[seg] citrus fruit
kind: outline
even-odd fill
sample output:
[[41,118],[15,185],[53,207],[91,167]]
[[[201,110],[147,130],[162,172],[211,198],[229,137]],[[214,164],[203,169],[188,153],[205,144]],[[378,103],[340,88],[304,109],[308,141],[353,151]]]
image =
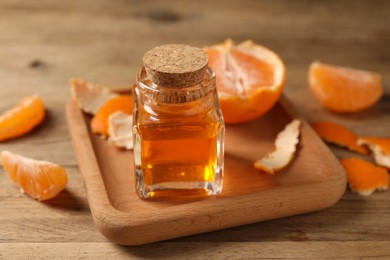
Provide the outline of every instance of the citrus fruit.
[[364,146],[357,144],[358,136],[354,132],[343,126],[332,122],[324,121],[318,121],[314,123],[313,122],[312,126],[319,136],[327,142],[337,145],[362,154],[367,155],[369,151]]
[[204,48],[209,57],[209,67],[216,73],[216,83],[220,102],[224,119],[226,123],[240,123],[254,120],[269,111],[279,99],[285,82],[286,72],[284,64],[277,54],[270,50],[249,40],[236,45],[229,38],[224,43]]
[[117,111],[121,111],[127,114],[131,114],[133,106],[132,99],[132,95],[119,95],[108,100],[98,111],[91,121],[91,126],[92,132],[106,136],[108,135],[108,130],[109,124],[108,119],[111,114]]
[[60,166],[50,162],[30,159],[17,154],[6,151],[3,151],[0,155],[0,159],[4,168],[8,173],[11,179],[21,187],[21,191],[40,201],[50,199],[56,196],[61,191],[64,189],[67,182],[67,175],[64,169]]
[[349,68],[330,65],[317,62],[313,62],[309,68],[309,83],[314,96],[328,109],[337,112],[356,112],[367,108],[375,104],[383,94],[384,91],[380,74],[366,71]]
[[381,167],[376,166],[367,161],[357,158],[349,158],[347,159],[342,159],[341,162],[347,174],[348,178],[349,185],[352,190],[358,192],[359,194],[367,196],[371,194],[376,190],[384,190],[388,189],[389,185],[389,175],[386,169]]
[[254,167],[267,173],[272,174],[286,167],[293,159],[296,152],[296,147],[299,141],[300,128],[301,122],[295,119],[285,127],[277,136],[275,142],[275,151],[268,154],[264,157],[258,160],[254,163]]
[[17,137],[26,134],[38,125],[44,120],[45,114],[45,108],[43,103],[41,99],[38,95],[32,95],[21,100],[18,105],[3,113],[0,117],[0,141],[2,141]]

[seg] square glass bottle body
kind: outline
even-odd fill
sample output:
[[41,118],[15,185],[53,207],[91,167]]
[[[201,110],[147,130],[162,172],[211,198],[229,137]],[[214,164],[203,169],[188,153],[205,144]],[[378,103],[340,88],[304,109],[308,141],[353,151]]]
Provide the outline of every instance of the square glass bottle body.
[[223,168],[223,155],[224,123],[215,86],[215,74],[208,68],[204,80],[197,85],[180,89],[157,86],[148,79],[143,68],[137,78],[137,83],[133,88],[134,102],[134,118],[133,122],[134,146],[134,160],[137,190],[139,196],[143,198],[158,197],[206,196],[220,193],[222,188]]

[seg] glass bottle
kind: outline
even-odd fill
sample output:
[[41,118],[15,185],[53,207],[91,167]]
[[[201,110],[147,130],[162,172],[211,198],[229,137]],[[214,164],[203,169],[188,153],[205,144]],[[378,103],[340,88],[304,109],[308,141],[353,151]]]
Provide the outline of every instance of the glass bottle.
[[134,162],[136,178],[136,189],[139,196],[143,198],[176,197],[174,198],[214,195],[220,193],[222,189],[223,167],[223,155],[224,132],[225,128],[216,90],[216,78],[214,73],[208,66],[208,56],[201,49],[179,44],[171,44],[157,47],[144,54],[144,66],[139,73],[133,90],[134,102],[133,126],[134,144]]

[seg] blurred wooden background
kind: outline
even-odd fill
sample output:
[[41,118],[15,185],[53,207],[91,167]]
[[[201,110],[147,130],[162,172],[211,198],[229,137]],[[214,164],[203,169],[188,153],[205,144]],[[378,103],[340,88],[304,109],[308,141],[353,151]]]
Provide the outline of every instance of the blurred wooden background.
[[[240,227],[138,247],[122,247],[109,243],[94,227],[68,133],[64,110],[70,95],[67,82],[69,78],[81,78],[110,86],[130,85],[141,65],[143,53],[152,47],[166,43],[185,43],[197,46],[206,46],[221,42],[229,36],[237,42],[249,39],[266,46],[278,53],[286,63],[288,73],[285,93],[300,112],[310,120],[327,119],[349,126],[362,135],[390,136],[390,1],[311,1],[307,0],[287,1],[222,0],[212,1],[138,1],[120,0],[40,1],[0,0],[0,112],[4,111],[25,96],[36,93],[42,96],[48,108],[48,117],[43,125],[27,136],[0,144],[0,150],[6,149],[32,157],[56,162],[66,167],[70,179],[66,190],[57,199],[44,203],[38,203],[20,193],[0,167],[0,259],[23,258],[27,256],[34,258],[61,256],[65,258],[83,257],[96,259],[101,258],[153,257],[162,258],[248,258],[255,257],[278,258],[361,257],[390,258],[390,206],[389,192],[379,192],[369,197],[363,197],[348,191],[339,203],[325,211]],[[310,93],[307,82],[307,67],[314,60],[380,72],[387,91],[379,103],[371,109],[352,115],[338,115],[325,111]],[[332,148],[340,158],[351,154],[340,149]]]

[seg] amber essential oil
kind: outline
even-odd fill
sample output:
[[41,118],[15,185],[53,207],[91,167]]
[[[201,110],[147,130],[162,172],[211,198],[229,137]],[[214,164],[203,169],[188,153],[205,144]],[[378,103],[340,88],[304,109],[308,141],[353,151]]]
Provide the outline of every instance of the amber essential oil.
[[215,86],[215,75],[208,67],[201,72],[200,82],[193,82],[184,86],[178,82],[169,81],[171,85],[162,86],[152,80],[144,67],[137,77],[137,83],[133,90],[134,98],[134,123],[133,127],[134,139],[134,157],[137,191],[140,197],[144,198],[179,197],[195,197],[219,194],[222,188],[223,168],[223,150],[224,124]]

